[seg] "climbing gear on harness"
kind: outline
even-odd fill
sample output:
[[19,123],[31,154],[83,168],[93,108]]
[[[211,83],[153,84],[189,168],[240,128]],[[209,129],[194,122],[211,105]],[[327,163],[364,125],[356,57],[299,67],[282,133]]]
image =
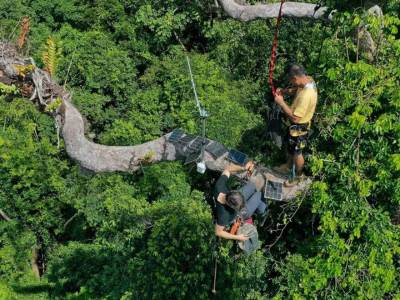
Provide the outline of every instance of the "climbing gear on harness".
[[278,16],[277,19],[276,29],[275,30],[273,44],[271,51],[271,55],[269,63],[269,84],[271,88],[273,96],[275,96],[276,92],[276,88],[274,82],[274,72],[276,60],[276,54],[278,43],[278,37],[279,29],[282,17],[282,10],[285,0],[281,0],[281,3]]
[[239,217],[238,216],[236,220],[231,227],[230,231],[228,232],[231,234],[236,235],[238,231],[238,229],[239,229],[242,222],[241,218]]
[[302,150],[306,147],[308,138],[308,130],[305,134],[292,136],[293,135],[289,135],[288,146],[288,150],[290,154],[295,154],[299,155],[302,154]]
[[306,135],[308,133],[310,126],[310,122],[308,123],[300,124],[296,124],[292,123],[289,127],[289,135],[293,137]]

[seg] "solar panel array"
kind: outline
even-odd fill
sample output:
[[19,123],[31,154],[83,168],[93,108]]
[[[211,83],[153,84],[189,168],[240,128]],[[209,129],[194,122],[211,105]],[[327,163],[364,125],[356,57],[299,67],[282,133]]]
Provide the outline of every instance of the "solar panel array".
[[235,163],[240,165],[244,165],[246,163],[247,159],[247,155],[241,152],[234,149],[231,149],[229,152],[227,159]]
[[[172,143],[179,143],[186,146],[185,154],[186,156],[185,164],[197,161],[200,157],[203,145],[206,146],[205,149],[208,152],[216,159],[217,159],[229,151],[228,150],[224,145],[216,141],[211,142],[206,138],[189,134],[185,134],[183,130],[178,128],[173,130],[170,136],[168,137],[168,141]],[[247,158],[247,155],[236,150],[230,150],[228,159],[239,164],[243,164]]]
[[185,160],[184,164],[189,164],[193,162],[195,162],[200,159],[201,152],[188,152]]
[[185,132],[181,129],[174,129],[171,135],[169,136],[168,141],[172,143],[176,143],[180,140],[184,133]]
[[190,143],[189,148],[194,151],[200,151],[204,142],[204,145],[207,145],[209,142],[209,140],[205,138],[198,136],[193,140],[194,141]]
[[264,192],[265,197],[271,199],[281,201],[282,199],[282,188],[283,184],[280,182],[276,182],[270,181],[268,180],[265,186],[265,194]]
[[196,138],[196,136],[189,134],[185,135],[185,136],[180,138],[179,141],[179,143],[184,144],[188,144]]
[[208,152],[213,155],[215,159],[216,159],[220,157],[227,152],[227,149],[220,143],[215,141],[211,143],[204,149]]

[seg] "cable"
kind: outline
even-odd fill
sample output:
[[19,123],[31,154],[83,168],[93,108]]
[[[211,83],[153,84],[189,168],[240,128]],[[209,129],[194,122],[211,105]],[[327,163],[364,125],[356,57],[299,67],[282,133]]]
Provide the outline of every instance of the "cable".
[[189,57],[187,53],[188,53],[187,49],[186,48],[181,41],[178,35],[177,35],[175,31],[174,34],[176,38],[180,44],[185,54],[187,64],[190,76],[191,83],[193,91],[197,109],[198,109],[202,125],[202,140],[203,138],[202,144],[201,151],[200,155],[201,161],[197,163],[197,170],[198,172],[203,174],[206,170],[206,166],[204,160],[206,141],[206,120],[209,116],[207,111],[202,107],[199,100],[193,75]]
[[189,58],[187,54],[185,54],[189,72],[190,74],[191,82],[194,95],[197,108],[198,108],[200,117],[203,118],[209,117],[206,111],[201,107],[198,97],[194,80],[192,72]]

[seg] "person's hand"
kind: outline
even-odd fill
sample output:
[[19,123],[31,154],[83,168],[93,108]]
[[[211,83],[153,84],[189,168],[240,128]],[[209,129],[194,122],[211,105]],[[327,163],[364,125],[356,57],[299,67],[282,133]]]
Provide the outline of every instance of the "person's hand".
[[285,90],[281,88],[277,88],[275,94],[276,92],[276,96],[277,95],[283,96],[285,91]]
[[236,237],[238,241],[245,241],[249,239],[250,238],[246,235],[242,234],[238,235]]
[[254,161],[248,161],[245,166],[245,170],[246,170],[248,176],[251,176],[252,172],[253,173],[255,166],[255,165]]
[[245,168],[247,171],[251,171],[253,170],[255,165],[254,161],[251,160],[246,163]]

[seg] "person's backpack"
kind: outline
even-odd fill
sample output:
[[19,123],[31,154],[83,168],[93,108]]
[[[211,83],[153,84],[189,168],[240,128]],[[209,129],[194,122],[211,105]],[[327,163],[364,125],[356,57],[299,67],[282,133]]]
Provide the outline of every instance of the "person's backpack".
[[275,104],[271,105],[273,107],[269,106],[269,112],[267,118],[267,137],[272,140],[275,145],[280,149],[281,149],[283,144],[284,132],[282,128],[282,112],[280,108]]
[[239,235],[242,234],[249,236],[249,240],[243,241],[238,242],[239,248],[243,250],[246,254],[250,254],[255,251],[256,251],[259,245],[258,240],[258,234],[257,229],[254,225],[246,223],[239,227],[237,234]]

